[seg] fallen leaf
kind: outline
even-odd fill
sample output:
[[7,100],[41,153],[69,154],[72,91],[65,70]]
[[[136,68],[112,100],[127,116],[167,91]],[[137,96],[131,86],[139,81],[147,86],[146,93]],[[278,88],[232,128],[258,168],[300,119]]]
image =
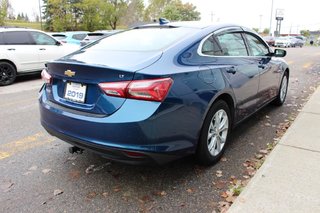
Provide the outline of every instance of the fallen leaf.
[[86,174],[91,174],[94,170],[92,169],[96,166],[95,165],[91,165],[85,170]]
[[108,197],[109,193],[107,192],[103,192],[105,193],[102,193],[103,198],[104,197]]
[[168,194],[164,191],[163,191],[159,194],[162,196],[164,196]]
[[248,179],[250,178],[250,176],[244,175],[243,178]]
[[227,192],[224,191],[220,193],[220,196],[224,198],[227,198],[228,196]]
[[44,169],[43,168],[42,173],[46,174],[52,171],[50,170],[52,169]]
[[226,183],[226,181],[218,181],[218,182],[214,184],[217,189],[223,189],[225,187]]
[[268,154],[268,150],[266,150],[262,149],[264,150],[259,150],[260,153],[264,154]]
[[87,194],[86,197],[86,198],[90,199],[94,199],[97,195],[97,193],[95,192],[91,192]]
[[0,187],[3,192],[7,192],[11,190],[11,189],[14,185],[14,183],[10,180],[6,181],[3,181],[0,186]]
[[150,196],[146,195],[144,195],[140,200],[140,202],[144,203],[150,201],[151,200]]
[[230,203],[233,203],[235,201],[236,197],[234,196],[230,196],[226,198],[226,201]]
[[33,166],[28,169],[30,171],[36,171],[38,167],[37,166]]
[[227,158],[226,157],[222,157],[221,160],[222,162],[226,162],[227,160]]
[[80,178],[81,174],[79,170],[71,170],[68,174],[70,180],[78,180]]
[[114,187],[113,191],[116,192],[122,191],[121,190],[120,186],[115,186],[117,187]]
[[63,191],[59,189],[55,189],[57,190],[54,190],[54,196],[60,195],[63,194]]
[[222,176],[222,171],[221,170],[217,170],[216,173],[217,178],[218,177],[222,177],[223,175]]
[[263,155],[261,154],[255,154],[255,158],[260,159],[264,158],[263,157]]
[[194,190],[189,188],[190,189],[185,190],[189,193],[193,193]]

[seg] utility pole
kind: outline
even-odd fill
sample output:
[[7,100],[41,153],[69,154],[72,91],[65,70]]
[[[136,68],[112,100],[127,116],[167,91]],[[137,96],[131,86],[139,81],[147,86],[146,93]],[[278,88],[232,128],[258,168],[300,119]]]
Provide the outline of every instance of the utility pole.
[[260,24],[259,31],[262,32],[263,31],[262,28],[262,16],[264,15],[259,15],[260,17]]
[[213,18],[215,15],[212,10],[210,14],[211,18],[211,22],[213,22]]
[[41,27],[41,30],[43,30],[42,21],[42,14],[40,1],[42,0],[39,0],[39,15]]
[[271,7],[270,23],[269,29],[269,33],[272,37],[272,24],[273,12],[273,8],[274,0],[272,0]]

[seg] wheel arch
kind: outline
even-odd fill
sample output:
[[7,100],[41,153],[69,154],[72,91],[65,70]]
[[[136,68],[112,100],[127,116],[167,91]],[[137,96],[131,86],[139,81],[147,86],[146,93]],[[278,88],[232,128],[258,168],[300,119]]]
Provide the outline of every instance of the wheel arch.
[[0,59],[0,62],[5,62],[9,63],[14,67],[17,74],[18,74],[17,67],[14,62],[10,61],[12,60],[4,59]]
[[231,118],[231,123],[232,127],[235,119],[235,116],[236,102],[233,96],[233,95],[226,91],[215,96],[211,101],[209,105],[209,106],[204,114],[202,121],[200,132],[203,127],[205,119],[207,116],[210,110],[214,104],[215,103],[220,100],[222,100],[226,102],[230,110]]

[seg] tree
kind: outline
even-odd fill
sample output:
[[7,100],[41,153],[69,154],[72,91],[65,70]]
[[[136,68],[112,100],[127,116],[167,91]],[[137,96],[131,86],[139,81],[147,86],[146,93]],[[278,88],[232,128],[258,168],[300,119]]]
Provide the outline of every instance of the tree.
[[252,28],[252,30],[256,31],[258,33],[259,32],[259,28]]
[[310,31],[308,30],[302,30],[301,29],[300,34],[305,37],[309,37],[310,35]]
[[170,4],[174,0],[149,0],[149,4],[145,11],[144,18],[145,21],[149,21],[158,20],[161,16],[161,14],[163,14],[165,7]]
[[0,0],[0,25],[4,25],[5,23],[5,19],[7,18],[8,14],[8,10],[9,10],[11,6],[9,0]]
[[107,5],[104,12],[105,23],[106,23],[114,30],[116,29],[119,23],[121,17],[122,17],[125,15],[128,8],[128,5],[129,1],[127,0],[108,0],[107,3]]
[[145,10],[144,1],[142,0],[131,0],[128,5],[128,8],[124,17],[121,18],[120,22],[125,25],[128,26],[130,26],[136,23],[143,22],[144,10]]
[[186,3],[184,4],[180,1],[182,0],[177,0],[172,3],[167,5],[164,9],[163,13],[162,14],[163,17],[171,21],[193,21],[200,20],[200,13],[196,10],[196,6],[190,3]]
[[265,28],[263,31],[263,35],[264,34],[268,35],[270,32],[269,28]]
[[101,18],[100,13],[102,8],[105,8],[105,2],[101,0],[83,0],[83,1],[79,6],[80,11],[83,13],[82,19],[83,29],[90,31],[93,31],[99,29],[101,26]]

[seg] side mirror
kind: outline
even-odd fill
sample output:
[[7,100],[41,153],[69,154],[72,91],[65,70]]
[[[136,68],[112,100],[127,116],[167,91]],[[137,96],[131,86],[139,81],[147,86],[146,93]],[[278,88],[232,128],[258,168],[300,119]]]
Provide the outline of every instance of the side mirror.
[[60,41],[56,41],[56,45],[59,46],[63,45],[62,44]]
[[287,53],[286,50],[280,49],[275,49],[274,52],[273,56],[274,55],[276,57],[285,57]]

